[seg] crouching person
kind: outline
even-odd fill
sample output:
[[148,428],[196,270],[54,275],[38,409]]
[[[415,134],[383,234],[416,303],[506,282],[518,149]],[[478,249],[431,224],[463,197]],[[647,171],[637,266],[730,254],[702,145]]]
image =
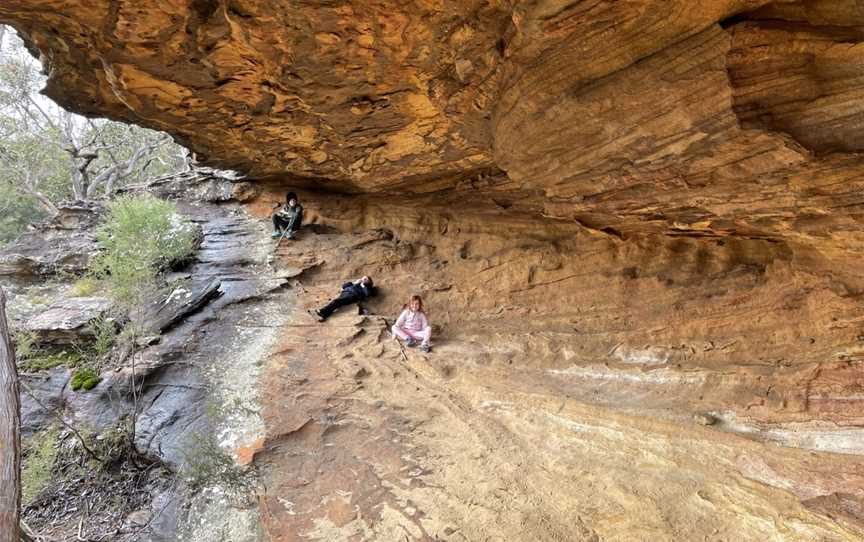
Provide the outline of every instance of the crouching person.
[[283,235],[289,239],[293,239],[295,232],[301,228],[303,217],[303,208],[294,192],[288,192],[286,196],[286,204],[277,211],[272,217],[274,227],[273,238],[278,238]]
[[404,307],[395,324],[392,326],[391,331],[395,338],[405,341],[407,346],[411,347],[415,346],[419,343],[421,352],[430,352],[431,327],[427,317],[423,309],[423,304],[420,296],[414,295]]
[[347,282],[342,285],[342,289],[338,297],[332,300],[326,305],[320,309],[308,311],[320,321],[318,322],[323,322],[333,314],[338,308],[355,303],[359,303],[375,295],[374,285],[372,279],[368,276],[363,276],[359,280],[351,282]]

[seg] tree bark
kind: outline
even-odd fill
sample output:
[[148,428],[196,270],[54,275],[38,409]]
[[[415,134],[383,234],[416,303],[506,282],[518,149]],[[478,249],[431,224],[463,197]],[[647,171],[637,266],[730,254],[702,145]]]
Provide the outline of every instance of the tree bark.
[[14,350],[11,343],[6,316],[6,295],[0,288],[0,542],[18,542],[21,535],[19,526],[21,497],[20,475],[21,461],[20,422],[20,403],[18,378]]

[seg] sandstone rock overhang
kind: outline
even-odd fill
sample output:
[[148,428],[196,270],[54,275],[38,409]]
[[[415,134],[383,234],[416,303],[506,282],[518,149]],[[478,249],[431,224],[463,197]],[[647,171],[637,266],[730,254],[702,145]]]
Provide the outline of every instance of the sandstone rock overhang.
[[50,77],[45,93],[75,111],[133,122],[171,133],[210,165],[241,170],[254,178],[273,178],[344,192],[428,192],[450,189],[478,176],[498,178],[491,190],[524,192],[534,198],[543,215],[616,231],[659,230],[769,237],[829,236],[841,244],[858,241],[864,178],[859,152],[864,146],[864,6],[852,0],[660,0],[579,2],[562,0],[407,2],[352,0],[331,3],[241,0],[6,0],[0,7],[0,22],[12,24],[41,55]]

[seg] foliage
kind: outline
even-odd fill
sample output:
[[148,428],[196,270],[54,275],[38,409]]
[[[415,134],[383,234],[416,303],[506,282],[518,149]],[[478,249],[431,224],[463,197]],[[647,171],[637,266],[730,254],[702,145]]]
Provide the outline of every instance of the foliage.
[[[118,537],[118,527],[131,512],[147,507],[152,498],[152,492],[167,490],[169,473],[156,465],[145,463],[139,464],[130,459],[135,455],[130,442],[128,420],[122,420],[118,426],[104,430],[98,436],[92,428],[80,427],[91,450],[96,450],[99,460],[94,459],[83,447],[80,441],[61,430],[49,482],[23,509],[23,518],[30,527],[50,540],[140,540],[140,532]],[[138,456],[135,461],[146,461]]]
[[109,296],[119,305],[129,310],[139,304],[155,289],[157,274],[174,263],[188,258],[194,251],[195,231],[192,225],[178,214],[173,203],[149,196],[137,197],[120,197],[109,205],[109,216],[97,234],[97,238],[103,250],[94,260],[90,267],[97,276],[104,280]]
[[115,320],[111,318],[100,317],[93,320],[88,326],[93,336],[93,340],[88,346],[89,353],[92,361],[97,361],[111,351],[117,336],[117,326]]
[[48,370],[60,366],[76,367],[83,358],[82,351],[74,347],[68,348],[46,348],[38,346],[38,335],[32,331],[14,330],[12,334],[12,340],[15,345],[15,351],[18,368],[25,372],[36,372]]
[[30,55],[23,43],[12,30],[0,25],[0,167],[0,242],[9,241],[21,233],[27,224],[56,214],[58,203],[65,199],[89,199],[111,195],[115,189],[153,177],[187,169],[187,151],[172,142],[166,135],[139,127],[101,119],[88,119],[69,112],[38,93],[46,81],[37,60]]
[[52,427],[26,440],[23,447],[24,462],[21,474],[22,504],[26,506],[48,486],[52,480],[52,472],[57,455],[58,437],[58,430]]
[[36,352],[36,344],[38,340],[37,334],[33,331],[13,330],[11,334],[11,338],[14,345],[16,358],[19,363],[33,357]]
[[37,372],[49,370],[60,366],[64,366],[74,368],[82,361],[83,357],[80,351],[72,349],[52,350],[54,351],[39,349],[29,358],[18,363],[21,371],[30,372]]
[[84,367],[77,370],[76,371],[71,380],[71,387],[73,391],[88,391],[92,389],[101,382],[101,378],[95,370],[89,367]]
[[107,429],[97,436],[94,441],[89,442],[93,450],[102,461],[95,461],[90,457],[91,467],[106,470],[115,466],[129,456],[129,448],[131,440],[131,427],[124,418],[115,426]]
[[185,459],[187,467],[187,482],[191,491],[199,491],[210,485],[217,484],[224,489],[234,490],[238,493],[249,490],[252,482],[246,470],[237,465],[231,456],[224,451],[215,440],[214,436],[200,433],[192,435],[192,443],[187,448]]

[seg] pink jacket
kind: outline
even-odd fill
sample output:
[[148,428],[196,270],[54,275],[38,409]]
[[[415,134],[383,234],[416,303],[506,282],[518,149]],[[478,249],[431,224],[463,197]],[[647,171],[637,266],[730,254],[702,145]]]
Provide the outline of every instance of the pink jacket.
[[402,311],[395,324],[396,327],[409,331],[415,332],[419,332],[430,326],[424,312],[413,312],[406,308]]

